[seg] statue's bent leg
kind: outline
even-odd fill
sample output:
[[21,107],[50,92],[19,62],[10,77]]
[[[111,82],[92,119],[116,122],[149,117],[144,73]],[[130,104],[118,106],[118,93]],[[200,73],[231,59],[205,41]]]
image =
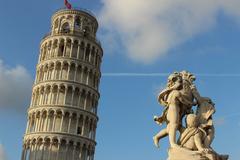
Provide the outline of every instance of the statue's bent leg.
[[162,130],[153,137],[154,143],[157,148],[159,148],[159,140],[167,136],[168,134],[168,133],[167,129],[164,129]]

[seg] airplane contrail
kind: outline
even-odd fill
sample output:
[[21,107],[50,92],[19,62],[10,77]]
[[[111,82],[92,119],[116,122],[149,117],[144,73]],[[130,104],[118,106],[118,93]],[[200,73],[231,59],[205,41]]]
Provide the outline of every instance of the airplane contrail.
[[[102,76],[107,77],[166,77],[172,73],[102,73]],[[226,74],[210,73],[195,73],[196,76],[207,77],[240,77],[240,74],[236,73]]]

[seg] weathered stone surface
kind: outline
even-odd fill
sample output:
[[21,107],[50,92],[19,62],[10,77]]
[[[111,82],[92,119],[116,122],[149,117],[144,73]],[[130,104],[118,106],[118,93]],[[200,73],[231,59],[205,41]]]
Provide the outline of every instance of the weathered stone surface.
[[170,148],[168,152],[168,160],[210,160],[208,159],[202,155],[199,151],[192,151],[182,148]]
[[228,156],[226,155],[219,155],[215,152],[210,152],[206,153],[198,151],[192,151],[184,148],[180,148],[181,147],[177,148],[170,148],[168,152],[168,160],[227,160],[228,158]]

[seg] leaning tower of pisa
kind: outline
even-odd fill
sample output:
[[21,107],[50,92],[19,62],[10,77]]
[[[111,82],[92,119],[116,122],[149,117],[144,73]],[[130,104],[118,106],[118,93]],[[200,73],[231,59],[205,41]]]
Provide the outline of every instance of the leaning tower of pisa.
[[51,32],[42,39],[40,46],[40,51],[38,63],[36,67],[36,77],[32,92],[32,98],[30,106],[28,110],[28,120],[26,130],[23,141],[22,160],[93,160],[96,143],[95,139],[97,123],[98,119],[97,112],[98,101],[100,96],[98,91],[99,81],[101,76],[100,67],[103,51],[99,42],[96,38],[96,34],[98,27],[98,23],[95,17],[88,11],[80,9],[60,9],[52,16],[51,23]]

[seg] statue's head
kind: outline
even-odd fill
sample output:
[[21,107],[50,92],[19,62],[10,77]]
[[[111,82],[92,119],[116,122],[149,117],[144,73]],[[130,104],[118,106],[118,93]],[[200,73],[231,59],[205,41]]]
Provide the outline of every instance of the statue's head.
[[180,72],[181,77],[182,75],[182,79],[183,79],[189,82],[189,83],[193,83],[196,79],[196,78],[193,74],[188,71],[187,71],[183,70],[185,71]]
[[200,120],[203,119],[208,120],[215,112],[215,105],[214,103],[210,98],[206,97],[202,97],[202,101],[200,105],[198,106],[197,110],[197,114],[200,118]]
[[176,83],[177,82],[182,83],[182,77],[179,72],[176,72],[172,73],[170,76],[169,74],[168,81],[168,87],[170,87]]
[[197,115],[193,114],[188,114],[186,118],[186,121],[187,127],[197,127],[199,123]]

